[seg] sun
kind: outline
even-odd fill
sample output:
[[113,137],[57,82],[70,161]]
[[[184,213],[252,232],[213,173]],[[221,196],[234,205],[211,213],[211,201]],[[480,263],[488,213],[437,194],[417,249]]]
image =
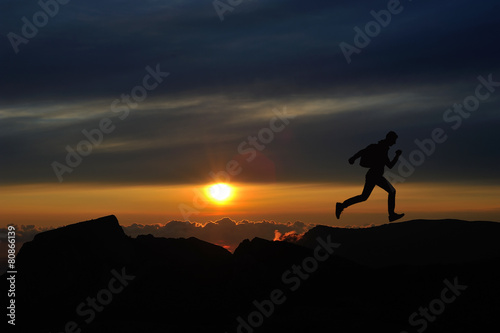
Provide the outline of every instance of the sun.
[[231,186],[224,183],[218,183],[208,187],[206,191],[208,197],[213,201],[217,203],[224,203],[228,201],[232,196],[233,192],[233,190]]

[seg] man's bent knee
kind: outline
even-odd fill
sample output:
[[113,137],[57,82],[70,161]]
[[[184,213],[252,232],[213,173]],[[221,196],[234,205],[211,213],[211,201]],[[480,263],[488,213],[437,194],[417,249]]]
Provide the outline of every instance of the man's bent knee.
[[359,201],[365,201],[370,197],[367,195],[360,195],[359,199],[361,200]]

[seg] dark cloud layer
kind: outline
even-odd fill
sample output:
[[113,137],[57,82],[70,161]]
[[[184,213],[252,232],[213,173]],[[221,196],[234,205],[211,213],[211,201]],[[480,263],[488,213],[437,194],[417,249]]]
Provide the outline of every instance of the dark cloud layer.
[[[3,21],[0,71],[2,86],[0,106],[0,182],[7,183],[58,182],[50,165],[54,161],[64,161],[66,144],[75,147],[83,138],[81,130],[95,128],[103,117],[111,117],[117,127],[64,181],[79,182],[183,183],[206,181],[208,172],[217,170],[236,155],[239,144],[269,124],[273,108],[286,109],[297,116],[262,152],[276,165],[277,181],[347,181],[359,177],[359,171],[349,167],[346,161],[356,150],[382,138],[387,130],[394,129],[401,135],[399,145],[407,156],[415,149],[414,139],[425,139],[435,127],[445,128],[450,137],[412,176],[415,181],[462,181],[464,177],[486,183],[499,180],[495,168],[500,161],[495,144],[498,140],[498,90],[455,131],[442,121],[445,110],[474,92],[479,74],[500,81],[497,40],[500,30],[497,1],[400,1],[404,11],[392,17],[391,21],[348,65],[338,45],[342,42],[353,44],[355,26],[363,27],[372,17],[369,11],[387,9],[387,1],[244,1],[221,22],[210,1],[72,1],[59,7],[59,11],[16,55],[7,37],[8,32],[21,33],[23,15],[30,19],[40,8],[36,1],[9,1],[2,2]],[[123,122],[109,109],[112,102],[142,82],[147,67],[157,65],[171,74]],[[241,174],[241,180],[259,181],[258,173]]]

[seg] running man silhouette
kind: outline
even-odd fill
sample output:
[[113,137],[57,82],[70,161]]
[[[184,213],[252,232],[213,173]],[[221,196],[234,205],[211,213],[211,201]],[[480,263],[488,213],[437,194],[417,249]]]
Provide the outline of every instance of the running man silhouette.
[[385,166],[393,168],[402,152],[400,149],[395,152],[396,155],[392,161],[388,157],[389,148],[395,144],[398,137],[395,132],[391,131],[385,136],[387,137],[376,144],[372,144],[357,153],[348,160],[351,165],[360,157],[360,165],[369,168],[365,178],[365,184],[362,194],[348,199],[342,203],[338,202],[336,205],[336,216],[338,220],[341,214],[344,209],[350,206],[367,200],[376,185],[388,192],[388,203],[389,221],[391,222],[401,218],[405,215],[395,213],[395,200],[396,190],[387,179],[383,176]]

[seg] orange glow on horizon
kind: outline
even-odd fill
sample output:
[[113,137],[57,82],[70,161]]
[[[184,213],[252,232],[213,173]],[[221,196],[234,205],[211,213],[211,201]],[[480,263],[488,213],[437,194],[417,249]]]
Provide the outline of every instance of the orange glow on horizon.
[[[309,223],[344,226],[349,225],[381,224],[387,222],[387,193],[377,187],[368,200],[345,210],[339,221],[334,216],[335,203],[361,193],[363,184],[306,183],[287,183],[253,184],[231,183],[232,194],[220,201],[207,197],[207,185],[186,184],[176,185],[144,185],[48,184],[0,186],[0,214],[2,218],[1,227],[11,223],[41,226],[60,226],[113,214],[117,216],[121,225],[163,223],[173,220],[204,223],[227,217],[237,221],[246,220],[258,221],[271,220],[281,223],[300,221]],[[460,219],[500,221],[500,186],[465,186],[453,184],[395,184],[397,190],[396,211],[407,213],[405,219],[455,218]]]

